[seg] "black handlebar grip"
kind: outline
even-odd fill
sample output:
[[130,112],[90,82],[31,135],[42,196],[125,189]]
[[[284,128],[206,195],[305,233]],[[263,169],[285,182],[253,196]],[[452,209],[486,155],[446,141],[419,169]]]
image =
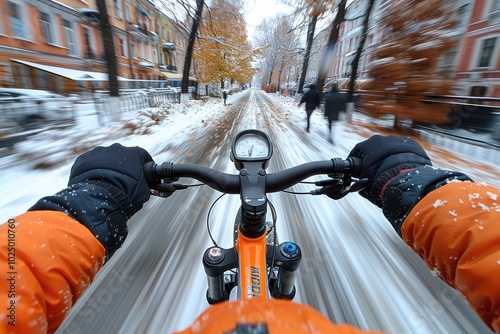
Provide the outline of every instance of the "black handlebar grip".
[[148,185],[151,187],[157,184],[158,183],[155,176],[156,163],[152,161],[151,162],[147,162],[143,164],[143,168],[144,176]]
[[347,160],[350,161],[351,169],[351,175],[356,178],[359,178],[361,173],[362,163],[362,159],[355,157],[350,156]]

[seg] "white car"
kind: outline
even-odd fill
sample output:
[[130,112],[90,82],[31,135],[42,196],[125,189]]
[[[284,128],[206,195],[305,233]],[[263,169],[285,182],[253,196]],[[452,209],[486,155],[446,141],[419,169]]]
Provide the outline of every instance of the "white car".
[[69,125],[74,124],[74,109],[73,100],[69,98],[43,90],[8,88],[0,88],[0,118],[5,126],[17,124],[25,128],[33,128],[45,126],[50,126],[58,124]]

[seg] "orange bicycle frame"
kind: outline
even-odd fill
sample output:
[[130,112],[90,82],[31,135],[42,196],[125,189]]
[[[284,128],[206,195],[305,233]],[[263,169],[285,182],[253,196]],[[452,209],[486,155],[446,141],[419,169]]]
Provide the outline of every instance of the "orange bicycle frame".
[[246,299],[261,298],[267,299],[268,293],[266,256],[267,249],[266,238],[266,233],[256,238],[249,238],[244,236],[238,229],[238,237],[235,247],[239,260],[239,281],[238,285],[241,293],[241,299],[246,300]]

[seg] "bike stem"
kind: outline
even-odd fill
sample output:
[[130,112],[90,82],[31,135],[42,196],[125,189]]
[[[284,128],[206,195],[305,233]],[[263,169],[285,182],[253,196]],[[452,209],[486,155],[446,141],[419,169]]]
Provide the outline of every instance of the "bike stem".
[[241,234],[248,238],[257,238],[265,235],[266,231],[267,198],[266,193],[266,172],[261,163],[247,162],[243,166],[239,174],[240,178],[242,219],[241,218],[240,230]]

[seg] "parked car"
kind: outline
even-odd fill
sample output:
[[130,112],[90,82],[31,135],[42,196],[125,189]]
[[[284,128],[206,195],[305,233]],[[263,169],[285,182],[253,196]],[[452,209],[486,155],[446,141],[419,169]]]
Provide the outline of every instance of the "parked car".
[[59,124],[70,125],[74,124],[74,107],[72,99],[43,90],[8,88],[0,88],[0,106],[1,116],[4,126],[15,123],[26,129],[35,128],[43,126],[50,126]]

